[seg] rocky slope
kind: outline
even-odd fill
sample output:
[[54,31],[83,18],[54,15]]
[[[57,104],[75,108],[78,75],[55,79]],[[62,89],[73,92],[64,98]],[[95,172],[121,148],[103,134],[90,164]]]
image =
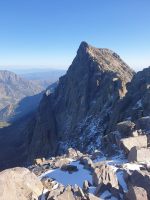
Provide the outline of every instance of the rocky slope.
[[1,70],[0,73],[0,99],[1,103],[0,107],[1,109],[8,105],[9,104],[14,103],[27,96],[31,96],[36,94],[40,92],[40,88],[39,87],[32,84],[28,81],[20,77],[14,73],[9,71],[3,70]]
[[124,159],[123,154],[119,154],[113,157],[105,157],[98,151],[91,155],[87,154],[84,154],[71,148],[64,155],[50,158],[46,161],[44,158],[36,159],[34,164],[27,169],[25,168],[14,168],[2,171],[0,174],[0,181],[1,185],[0,190],[0,199],[4,200],[8,199],[13,200],[64,200],[130,200],[148,200],[150,197],[150,180],[149,163],[128,163],[126,159]]
[[[37,105],[39,103],[41,96],[42,95],[36,95],[41,92],[41,88],[37,85],[35,85],[28,81],[24,79],[12,72],[4,70],[1,70],[0,73],[0,121],[8,121],[10,117],[11,119],[18,113],[22,115],[22,109],[23,107],[27,108],[25,110],[31,111],[37,107],[33,105]],[[15,111],[16,107],[19,107],[20,109],[20,103],[21,105],[21,110],[19,110]],[[29,99],[33,98],[31,97],[34,96],[32,101],[31,101]],[[28,106],[25,105],[29,104],[28,105]],[[29,97],[28,99],[26,98]],[[32,106],[31,103],[31,102],[32,102]]]
[[0,71],[0,169],[4,169],[8,167],[19,165],[25,159],[24,154],[25,149],[24,140],[24,134],[22,134],[22,129],[23,131],[27,124],[32,118],[34,113],[37,108],[42,97],[41,89],[37,86],[11,72],[7,71]]
[[134,75],[133,79],[129,84],[128,82],[127,88],[128,92],[122,100],[118,101],[118,103],[114,109],[112,115],[111,120],[110,118],[109,125],[107,131],[108,136],[111,132],[116,130],[119,131],[120,137],[128,137],[133,136],[133,132],[137,130],[137,135],[140,134],[148,134],[149,136],[150,130],[150,67],[148,67]]
[[118,55],[112,51],[107,49],[100,49],[93,47],[85,42],[82,42],[79,48],[76,56],[68,70],[65,76],[64,76],[59,79],[59,83],[55,91],[51,94],[45,94],[40,105],[36,119],[34,121],[34,125],[27,129],[27,134],[31,140],[29,146],[29,160],[36,156],[55,154],[57,152],[61,152],[70,146],[75,147],[83,151],[91,151],[101,146],[101,139],[104,135],[113,110],[119,99],[123,98],[126,93],[126,83],[130,81],[135,73],[130,69],[128,65],[124,63]]

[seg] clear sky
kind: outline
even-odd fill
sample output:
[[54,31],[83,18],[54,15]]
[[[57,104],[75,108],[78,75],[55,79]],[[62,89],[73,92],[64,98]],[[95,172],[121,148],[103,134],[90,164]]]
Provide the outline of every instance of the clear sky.
[[41,66],[48,67],[67,68],[71,63],[75,55],[80,42],[84,40],[97,47],[104,48],[102,47],[109,48],[117,52],[125,61],[128,64],[136,70],[141,69],[150,65],[150,0],[0,0],[0,66],[23,66],[37,67]]

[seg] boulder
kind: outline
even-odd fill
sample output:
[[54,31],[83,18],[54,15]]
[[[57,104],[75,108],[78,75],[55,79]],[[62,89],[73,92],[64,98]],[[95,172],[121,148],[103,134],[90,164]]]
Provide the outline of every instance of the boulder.
[[124,138],[120,140],[120,145],[124,150],[126,153],[130,153],[128,152],[130,151],[132,147],[136,146],[137,147],[141,147],[139,148],[143,147],[147,147],[147,136],[145,135],[140,135],[142,136],[132,137]]
[[40,165],[44,163],[43,162],[45,161],[45,158],[38,158],[34,160],[34,164],[36,165]]
[[128,156],[128,161],[131,162],[135,162],[133,161],[140,162],[150,162],[150,148],[144,148],[132,147],[132,148],[129,153]]
[[145,189],[147,193],[149,200],[150,198],[150,174],[148,172],[138,171],[134,170],[136,171],[133,171],[133,172],[129,178],[130,182],[133,186],[141,187]]
[[75,198],[72,191],[65,191],[57,197],[57,200],[75,200]]
[[126,195],[126,199],[129,200],[148,200],[148,198],[147,193],[145,189],[141,187],[138,187],[130,185],[128,193]]
[[64,165],[60,168],[62,169],[60,170],[67,171],[70,173],[78,171],[78,170],[77,166],[73,165]]
[[100,151],[96,151],[92,154],[91,159],[94,160],[95,160],[101,157],[103,157],[103,153]]
[[58,183],[52,179],[51,179],[47,177],[43,177],[41,180],[41,182],[42,182],[44,187],[50,191],[54,189],[52,188],[57,188],[58,187]]
[[138,129],[146,130],[150,130],[150,116],[145,116],[147,117],[143,117],[138,120],[136,125]]
[[121,134],[123,136],[130,136],[134,129],[135,125],[133,122],[129,121],[124,121],[117,124],[117,129]]
[[86,179],[83,183],[83,190],[84,192],[88,192],[90,185],[90,184]]
[[41,182],[36,176],[36,175],[29,171],[28,169],[24,168],[17,167],[17,168],[8,169],[1,172],[0,175],[0,199],[3,200],[34,200],[32,199],[37,200],[42,196],[43,190],[43,186]]
[[74,159],[74,158],[78,157],[77,151],[75,149],[71,148],[70,147],[67,151],[67,157]]
[[132,137],[136,137],[139,136],[139,132],[136,130],[132,132],[131,135]]
[[58,200],[57,197],[64,192],[65,188],[63,187],[65,186],[59,185],[57,189],[53,190],[50,190],[50,191],[48,195],[47,200]]
[[108,165],[102,164],[99,168],[95,168],[94,171],[92,179],[93,177],[93,183],[95,186],[104,185],[108,185],[108,184],[112,187],[118,189],[119,189],[119,187],[117,177],[114,171],[113,167]]
[[70,159],[66,158],[61,158],[57,159],[55,163],[55,167],[60,168],[64,165],[66,165],[70,163]]
[[86,169],[93,169],[94,168],[94,164],[92,160],[88,157],[81,157],[80,159],[80,163],[83,164]]

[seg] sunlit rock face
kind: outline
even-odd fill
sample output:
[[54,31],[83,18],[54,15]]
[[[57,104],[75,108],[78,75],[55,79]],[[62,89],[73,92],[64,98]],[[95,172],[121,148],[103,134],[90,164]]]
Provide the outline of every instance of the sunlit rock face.
[[149,122],[150,118],[150,67],[149,67],[135,74],[131,82],[127,84],[127,89],[128,91],[123,99],[119,101],[117,105],[113,111],[113,113],[112,117],[110,121],[110,130],[115,126],[117,122],[121,122],[124,121],[129,120],[135,123],[136,124],[135,129],[141,129],[146,131],[150,130]]
[[123,98],[126,93],[126,83],[130,81],[134,73],[121,59],[116,53],[108,49],[99,49],[91,46],[85,42],[82,42],[77,52],[76,56],[68,70],[65,76],[61,77],[59,80],[59,84],[53,93],[48,95],[44,95],[38,110],[38,113],[35,122],[30,131],[29,160],[36,156],[55,154],[56,153],[61,152],[70,146],[75,147],[83,151],[91,151],[100,146],[101,144],[101,138],[106,130],[109,119],[110,120],[112,111],[119,99]]

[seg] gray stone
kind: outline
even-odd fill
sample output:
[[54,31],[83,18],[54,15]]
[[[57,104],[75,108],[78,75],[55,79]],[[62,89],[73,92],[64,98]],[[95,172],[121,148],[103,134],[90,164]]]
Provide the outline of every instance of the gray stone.
[[134,129],[135,125],[133,122],[129,121],[124,121],[117,124],[117,130],[121,133],[122,137],[124,136],[128,137],[126,136],[130,136]]
[[135,137],[139,136],[139,132],[136,130],[132,132],[131,135],[131,136]]
[[60,170],[67,171],[70,173],[78,171],[78,170],[77,166],[73,165],[64,165],[60,168],[62,169]]
[[145,148],[133,147],[130,151],[128,155],[128,161],[131,162],[137,161],[138,162],[150,162],[150,148]]
[[59,200],[75,200],[75,198],[72,191],[65,191],[56,198]]
[[126,199],[129,200],[148,200],[148,198],[147,193],[145,189],[141,187],[138,187],[130,185],[129,188],[129,190],[127,194],[126,195]]
[[86,179],[83,183],[83,191],[86,192],[89,190],[89,183]]
[[138,171],[133,171],[133,172],[129,178],[130,182],[133,186],[141,187],[145,189],[147,193],[149,199],[150,197],[150,174],[148,172]]
[[66,158],[58,158],[55,162],[55,167],[61,168],[61,167],[70,163],[70,159]]
[[42,165],[45,160],[45,158],[38,158],[34,160],[34,164],[38,165]]
[[80,159],[80,163],[83,164],[86,169],[93,169],[94,168],[94,164],[92,160],[88,157],[81,157]]
[[31,173],[28,169],[24,168],[17,167],[17,168],[8,169],[1,172],[0,173],[0,199],[3,200],[34,200],[32,199],[38,200],[40,196],[41,197],[43,190],[43,186],[39,179],[37,178],[35,174]]
[[150,116],[147,116],[143,117],[139,119],[138,118],[137,125],[138,130],[139,129],[146,130],[150,130]]
[[119,187],[117,177],[114,171],[113,167],[108,165],[102,164],[99,168],[95,168],[94,170],[93,177],[93,183],[95,186],[104,185],[102,184],[106,185],[110,184],[111,186],[112,187],[118,189]]
[[132,137],[124,138],[120,140],[120,144],[122,148],[123,148],[126,153],[128,153],[131,149],[131,148],[135,146],[138,147],[147,147],[147,136],[145,135],[140,135],[142,136]]
[[67,151],[67,155],[69,158],[73,158],[72,159],[77,157],[78,155],[76,150],[72,148],[69,148]]

